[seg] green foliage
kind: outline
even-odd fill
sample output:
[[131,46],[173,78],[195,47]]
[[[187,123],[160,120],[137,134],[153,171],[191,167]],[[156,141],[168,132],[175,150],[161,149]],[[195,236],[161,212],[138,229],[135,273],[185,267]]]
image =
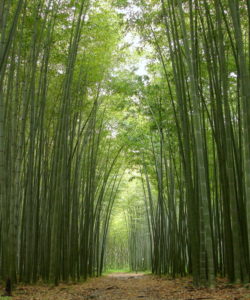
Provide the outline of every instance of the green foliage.
[[106,254],[105,259],[105,267],[107,271],[114,269],[122,269],[126,268],[132,271],[144,271],[150,269],[150,242],[148,239],[148,227],[146,219],[146,213],[145,208],[144,195],[141,182],[140,175],[137,170],[127,170],[123,177],[123,182],[120,187],[112,213],[109,233],[108,237]]
[[45,0],[31,1],[2,1],[0,5],[0,271],[0,278],[11,277],[13,281],[35,282],[40,279],[48,281],[75,280],[101,274],[103,270],[128,268],[137,271],[151,268],[155,274],[185,275],[192,273],[196,285],[213,285],[216,274],[228,277],[232,281],[249,281],[250,205],[250,140],[249,45],[249,6],[246,2],[228,0],[210,1],[153,0],[49,1]]

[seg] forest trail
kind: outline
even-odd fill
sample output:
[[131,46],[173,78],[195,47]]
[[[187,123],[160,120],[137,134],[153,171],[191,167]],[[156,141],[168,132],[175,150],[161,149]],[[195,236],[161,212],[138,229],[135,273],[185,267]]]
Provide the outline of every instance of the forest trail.
[[84,283],[72,284],[61,284],[57,287],[53,287],[38,285],[19,287],[15,290],[13,300],[87,300],[91,299],[108,300],[132,300],[139,299],[156,300],[160,299],[183,300],[191,300],[214,299],[219,300],[226,299],[235,300],[246,299],[250,300],[250,290],[239,285],[233,286],[222,281],[220,281],[215,289],[210,289],[202,288],[196,289],[192,286],[192,282],[190,278],[184,278],[172,280],[139,273],[116,273],[97,278],[93,278]]

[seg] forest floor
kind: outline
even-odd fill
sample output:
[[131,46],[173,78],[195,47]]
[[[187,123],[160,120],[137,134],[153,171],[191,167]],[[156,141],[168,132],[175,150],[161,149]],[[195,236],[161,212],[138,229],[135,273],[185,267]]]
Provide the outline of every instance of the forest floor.
[[[14,291],[11,299],[15,300],[91,300],[131,300],[139,299],[156,300],[160,299],[183,300],[204,300],[214,299],[219,300],[226,299],[235,300],[246,299],[250,300],[250,289],[241,285],[231,285],[222,280],[218,280],[218,283],[215,289],[200,288],[198,289],[193,287],[192,282],[190,278],[182,278],[173,280],[162,277],[161,278],[150,275],[127,273],[116,273],[102,277],[89,279],[87,282],[74,284],[61,284],[56,287],[41,285],[18,286]],[[10,299],[9,297],[0,297],[0,300]]]

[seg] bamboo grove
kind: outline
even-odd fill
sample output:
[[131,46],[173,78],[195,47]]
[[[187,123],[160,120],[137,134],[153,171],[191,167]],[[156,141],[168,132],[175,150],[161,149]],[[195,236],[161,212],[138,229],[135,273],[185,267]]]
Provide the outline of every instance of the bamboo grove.
[[[122,179],[126,168],[135,170],[141,186],[137,196],[128,191],[132,200],[139,197],[142,201],[130,203],[127,210],[128,246],[126,256],[132,269],[137,270],[151,267],[153,273],[160,275],[183,276],[192,274],[195,285],[215,285],[216,276],[226,277],[233,282],[249,282],[250,270],[249,251],[250,239],[250,1],[228,0],[133,0],[129,1],[59,0],[2,0],[0,4],[0,247],[0,279],[10,278],[14,281],[35,282],[40,279],[54,282],[85,279],[89,276],[101,275],[106,263],[112,265],[112,257],[118,255],[107,240],[113,205],[121,193]],[[123,68],[126,57],[126,42],[121,46],[122,32],[135,29],[145,47],[138,47],[137,54],[147,56],[148,72],[146,76],[137,75],[133,68]]]
[[[0,264],[0,275],[2,279],[10,278],[14,281],[35,282],[40,278],[46,281],[77,280],[101,273],[103,262],[103,252],[110,213],[119,182],[119,166],[117,159],[121,146],[110,144],[105,116],[105,102],[102,93],[102,83],[106,75],[118,36],[115,19],[108,21],[113,12],[108,12],[107,8],[100,8],[97,13],[90,9],[89,1],[50,1],[40,0],[32,1],[1,1],[0,14],[1,49],[0,109],[1,113],[1,150],[0,174],[1,179]],[[97,62],[93,60],[101,50],[103,55]]]
[[[162,0],[148,3],[141,1],[141,14],[134,17],[134,22],[146,42],[153,47],[160,65],[157,70],[155,66],[151,66],[155,75],[150,84],[145,83],[141,95],[142,109],[146,115],[151,115],[151,126],[148,132],[148,148],[142,147],[143,157],[141,163],[141,167],[145,189],[153,246],[152,269],[155,274],[170,274],[174,276],[192,273],[195,284],[214,286],[216,275],[224,276],[235,282],[249,282],[249,227],[250,223],[249,170],[249,130],[250,126],[249,111],[250,80],[249,73],[249,25],[250,7],[248,1],[224,0],[213,1],[205,0],[198,1]],[[152,194],[152,187],[157,189],[157,197]]]
[[[148,222],[145,203],[145,196],[139,174],[132,170],[127,170],[120,185],[118,194],[113,208],[110,227],[110,231],[107,240],[107,248],[105,254],[105,261],[104,266],[106,271],[117,270],[139,272],[149,271],[151,268],[151,247],[150,234],[148,226]],[[131,190],[128,195],[127,190]]]

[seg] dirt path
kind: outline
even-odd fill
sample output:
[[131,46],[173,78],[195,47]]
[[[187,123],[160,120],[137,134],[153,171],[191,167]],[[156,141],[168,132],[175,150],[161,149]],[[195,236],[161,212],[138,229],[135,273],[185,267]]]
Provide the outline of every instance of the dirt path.
[[191,280],[188,278],[169,280],[148,275],[127,273],[118,273],[102,277],[100,278],[93,278],[84,283],[74,284],[62,284],[57,287],[47,286],[43,285],[27,286],[18,287],[14,293],[13,300],[91,300],[134,300],[139,299],[156,300],[160,299],[183,300],[188,300],[195,299],[199,300],[206,299],[214,299],[218,300],[227,299],[233,300],[246,299],[250,300],[250,289],[239,286],[234,286],[220,282],[216,288],[212,290],[206,289],[195,289],[192,285]]

